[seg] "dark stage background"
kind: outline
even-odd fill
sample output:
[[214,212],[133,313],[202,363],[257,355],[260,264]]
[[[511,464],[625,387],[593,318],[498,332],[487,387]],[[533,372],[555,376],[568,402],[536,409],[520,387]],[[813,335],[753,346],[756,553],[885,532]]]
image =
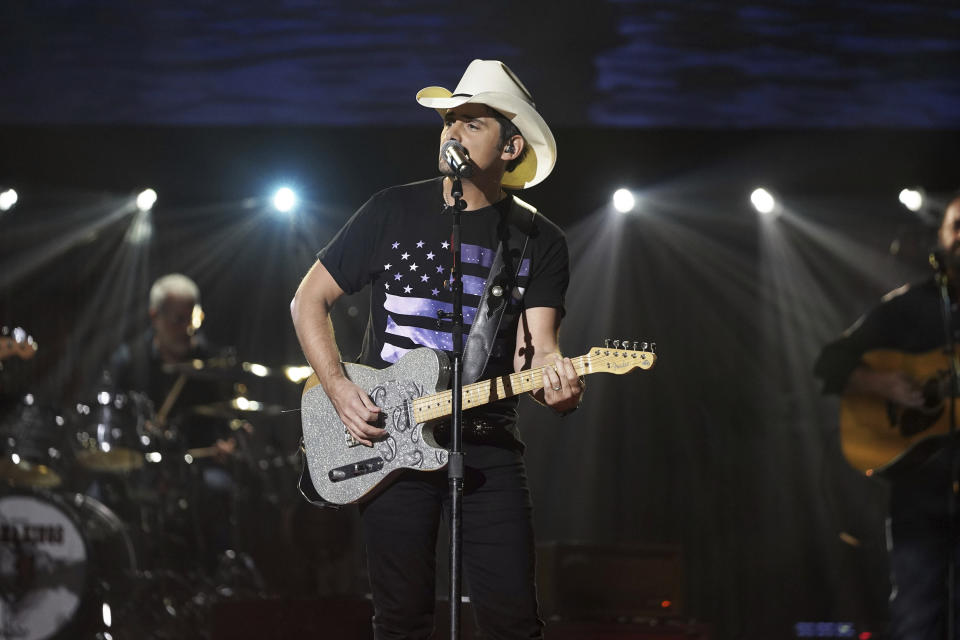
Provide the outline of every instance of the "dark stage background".
[[[136,16],[116,3],[60,2],[56,10],[7,6],[3,47],[11,88],[0,107],[0,186],[15,186],[21,200],[0,217],[0,324],[24,326],[42,347],[27,369],[30,391],[65,408],[86,395],[103,359],[120,341],[145,327],[147,288],[157,275],[178,270],[196,279],[203,292],[207,336],[249,360],[271,365],[302,363],[288,314],[288,303],[315,253],[364,199],[379,188],[433,175],[440,122],[412,101],[416,89],[433,83],[452,86],[471,57],[503,57],[529,85],[556,134],[560,158],[551,179],[523,195],[567,230],[574,270],[561,340],[566,354],[581,354],[607,337],[656,341],[660,359],[652,371],[590,378],[583,408],[563,420],[525,400],[521,408],[539,540],[606,545],[679,545],[684,577],[681,618],[707,622],[717,639],[792,637],[797,621],[851,621],[861,630],[882,629],[888,588],[883,525],[886,489],[847,467],[838,448],[835,401],[823,399],[810,373],[817,350],[888,290],[925,274],[931,227],[896,201],[901,187],[923,185],[932,199],[931,216],[960,182],[955,161],[960,142],[955,5],[943,4],[765,2],[733,9],[720,3],[606,2],[558,12],[554,29],[499,28],[493,9],[459,13],[434,3],[374,3],[342,10],[329,4],[285,3],[275,14],[239,2],[224,14],[208,5],[188,9],[147,2]],[[272,497],[261,513],[248,514],[255,558],[275,595],[302,597],[363,593],[362,564],[350,514],[313,513],[298,506],[291,464],[253,475],[252,490]],[[295,453],[300,427],[296,413],[254,420],[251,464]],[[356,355],[367,310],[364,295],[340,303],[335,322],[344,357]],[[296,409],[297,385],[269,379],[250,382],[250,397]],[[779,218],[760,218],[749,205],[749,192],[763,184],[785,205]],[[280,183],[295,187],[304,202],[290,217],[273,212],[267,199]],[[146,186],[159,192],[147,239],[129,202]],[[639,212],[626,216],[610,210],[610,194],[623,185],[639,193]],[[446,57],[452,37],[445,28],[480,39],[475,53]],[[541,21],[535,4],[517,9],[525,22]]]

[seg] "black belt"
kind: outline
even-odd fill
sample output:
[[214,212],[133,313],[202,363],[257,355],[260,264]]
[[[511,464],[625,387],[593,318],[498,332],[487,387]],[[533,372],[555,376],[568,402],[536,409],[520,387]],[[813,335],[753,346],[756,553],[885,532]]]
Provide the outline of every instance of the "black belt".
[[[465,416],[462,421],[463,434],[465,439],[469,438],[475,440],[487,440],[504,432],[505,423],[485,417],[469,417]],[[450,422],[446,421],[434,427],[434,434],[437,439],[448,440],[450,435]]]

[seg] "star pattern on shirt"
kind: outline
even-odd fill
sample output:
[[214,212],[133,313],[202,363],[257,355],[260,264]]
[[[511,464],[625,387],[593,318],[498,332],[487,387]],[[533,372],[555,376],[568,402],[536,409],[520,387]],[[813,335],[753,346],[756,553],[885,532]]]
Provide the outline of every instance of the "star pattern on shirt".
[[[431,250],[436,248],[436,241],[422,240],[412,241],[387,241],[391,250],[396,251],[398,258],[387,261],[382,265],[384,270],[384,289],[390,296],[408,296],[425,300],[440,301],[449,294],[443,281],[448,268],[444,263],[443,252]],[[446,250],[451,246],[449,240],[437,243]]]

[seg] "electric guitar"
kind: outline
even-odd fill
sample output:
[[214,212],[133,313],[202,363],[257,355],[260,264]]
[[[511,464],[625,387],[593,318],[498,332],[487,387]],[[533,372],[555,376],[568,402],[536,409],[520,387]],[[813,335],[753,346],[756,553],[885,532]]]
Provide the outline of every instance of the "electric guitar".
[[898,473],[921,463],[942,447],[949,430],[949,399],[951,395],[949,386],[949,365],[945,351],[939,348],[930,352],[914,354],[893,350],[875,350],[864,353],[863,362],[878,371],[901,371],[917,382],[921,389],[924,401],[920,408],[905,408],[874,396],[846,394],[841,398],[840,425],[841,448],[850,465],[868,475]]
[[[327,501],[337,505],[356,502],[369,495],[393,474],[403,469],[434,471],[446,465],[449,452],[434,439],[434,427],[452,414],[452,390],[446,390],[450,375],[450,363],[445,352],[427,348],[418,348],[407,353],[393,365],[381,370],[350,363],[343,364],[347,377],[366,391],[372,400],[381,410],[378,426],[387,430],[387,435],[369,447],[359,444],[349,433],[314,375],[307,380],[302,396],[301,413],[306,458],[315,491]],[[622,374],[634,369],[650,369],[657,360],[653,345],[633,343],[633,350],[616,340],[613,346],[594,347],[588,353],[570,360],[579,376],[602,372]],[[484,405],[497,400],[542,388],[543,368],[535,368],[463,386],[461,406],[464,410]]]
[[11,330],[4,326],[0,332],[0,361],[15,356],[25,360],[33,358],[38,349],[38,343],[22,329],[18,327]]

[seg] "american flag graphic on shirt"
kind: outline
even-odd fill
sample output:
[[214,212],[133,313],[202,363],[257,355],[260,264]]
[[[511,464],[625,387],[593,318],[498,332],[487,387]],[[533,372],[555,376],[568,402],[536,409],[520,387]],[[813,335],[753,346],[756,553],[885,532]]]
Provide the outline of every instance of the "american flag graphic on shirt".
[[[452,313],[453,307],[449,284],[452,259],[449,241],[433,242],[418,240],[407,246],[398,240],[390,242],[381,278],[385,295],[384,306],[386,321],[384,341],[380,356],[385,362],[394,363],[415,345],[451,351],[453,346],[448,322],[437,323],[440,312]],[[465,337],[476,313],[496,250],[472,244],[461,243],[461,260],[463,287],[463,308]],[[511,294],[510,305],[517,306],[523,294],[523,287],[518,286]],[[529,277],[530,262],[527,258],[522,261],[517,278]],[[504,339],[498,337],[491,355],[495,357],[504,353]]]

